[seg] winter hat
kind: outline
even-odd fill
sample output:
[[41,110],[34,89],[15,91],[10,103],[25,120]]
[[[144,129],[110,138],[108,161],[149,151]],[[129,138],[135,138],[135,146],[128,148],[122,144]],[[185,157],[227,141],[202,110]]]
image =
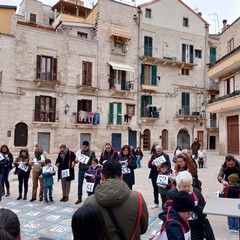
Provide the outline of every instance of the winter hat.
[[82,142],[82,145],[89,146],[89,142],[85,140],[85,141]]
[[66,149],[66,145],[64,144],[63,144],[59,147],[65,149]]
[[195,205],[194,201],[192,197],[188,192],[184,191],[178,191],[173,201],[173,207],[176,211],[181,212],[187,212],[192,211],[195,206]]
[[236,173],[232,174],[231,173],[228,177],[228,181],[232,183],[237,183],[239,180],[238,174]]

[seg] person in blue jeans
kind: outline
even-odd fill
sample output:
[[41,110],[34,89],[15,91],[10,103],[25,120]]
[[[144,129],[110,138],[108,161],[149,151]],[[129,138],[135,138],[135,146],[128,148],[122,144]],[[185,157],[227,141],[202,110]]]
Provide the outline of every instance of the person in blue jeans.
[[53,183],[54,185],[53,177],[55,174],[54,168],[53,168],[51,164],[51,160],[50,159],[46,159],[45,162],[46,166],[43,167],[42,172],[43,181],[44,187],[44,203],[49,204],[54,202],[53,199],[52,195],[53,189]]
[[136,158],[137,162],[137,167],[140,168],[141,168],[141,161],[143,157],[143,153],[140,147],[137,147],[135,153]]

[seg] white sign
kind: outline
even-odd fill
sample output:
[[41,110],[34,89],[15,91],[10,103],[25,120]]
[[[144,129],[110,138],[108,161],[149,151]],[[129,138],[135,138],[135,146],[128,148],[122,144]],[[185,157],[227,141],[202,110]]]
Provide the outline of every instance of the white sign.
[[86,185],[86,191],[89,192],[93,192],[94,187],[94,183],[87,182]]
[[4,157],[1,153],[0,155],[0,160],[1,162],[4,158]]
[[22,170],[23,171],[27,172],[29,168],[29,166],[27,166],[26,167],[25,162],[20,162],[18,166],[18,168]]
[[43,155],[39,156],[42,158],[39,160],[36,159],[38,158],[34,158],[34,160],[33,160],[36,165],[38,165],[40,163],[45,161],[45,159]]
[[54,171],[53,167],[48,167],[46,166],[42,168],[42,173],[50,173]]
[[87,156],[83,154],[79,157],[78,161],[79,159],[79,163],[80,162],[84,164],[87,164],[89,161],[90,157]]
[[123,165],[122,168],[122,174],[128,174],[132,171],[129,170],[131,169]]
[[166,162],[166,160],[164,156],[162,154],[161,156],[153,160],[153,162],[154,162],[156,166],[160,166],[162,163]]
[[61,178],[66,178],[70,176],[70,172],[69,169],[65,169],[61,171]]
[[169,177],[166,175],[159,174],[157,178],[156,184],[159,186],[166,186],[168,183]]

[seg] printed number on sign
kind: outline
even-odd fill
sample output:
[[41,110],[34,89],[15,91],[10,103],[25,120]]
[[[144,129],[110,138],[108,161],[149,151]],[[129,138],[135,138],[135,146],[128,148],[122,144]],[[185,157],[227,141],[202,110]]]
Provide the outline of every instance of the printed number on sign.
[[160,166],[162,163],[166,162],[166,160],[164,156],[163,155],[153,160],[153,162],[154,162],[156,166]]
[[130,169],[128,167],[124,166],[122,166],[122,174],[129,174],[130,173]]
[[158,185],[167,185],[168,183],[168,179],[170,178],[166,175],[158,175],[158,177],[156,183]]
[[62,170],[61,173],[61,177],[64,178],[69,177],[70,176],[70,172],[69,169],[64,169],[66,170]]
[[86,191],[89,192],[93,192],[94,187],[94,183],[87,182],[86,185]]

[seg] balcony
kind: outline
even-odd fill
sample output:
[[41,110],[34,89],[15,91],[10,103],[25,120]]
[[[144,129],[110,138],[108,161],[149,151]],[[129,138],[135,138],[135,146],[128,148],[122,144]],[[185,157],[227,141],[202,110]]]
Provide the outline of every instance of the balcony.
[[119,84],[113,83],[118,81],[117,80],[111,79],[109,79],[109,91],[111,94],[112,95],[121,97],[128,96],[133,97],[134,85],[134,84],[129,81],[129,82]]
[[37,69],[35,69],[35,75],[36,77],[34,81],[36,85],[36,87],[41,88],[51,89],[55,89],[59,86],[61,82],[60,81],[60,71],[58,74],[54,75],[53,73],[49,72],[45,73],[39,72],[37,74]]
[[209,112],[212,113],[223,113],[229,111],[234,111],[239,110],[240,106],[240,90],[236,91],[235,91],[227,95],[222,96],[211,100],[209,100],[208,109]]
[[45,111],[47,110],[40,110],[40,112],[36,110],[34,112],[33,110],[34,118],[33,124],[34,124],[38,127],[48,127],[53,128],[58,126],[59,124],[59,112],[57,111],[51,110]]
[[207,90],[210,95],[215,95],[219,94],[219,84],[218,80],[217,82],[214,80],[210,80],[208,89]]
[[155,106],[151,105],[147,105],[145,108],[141,109],[141,121],[145,123],[152,123],[158,120],[160,117],[159,109]]
[[209,70],[208,73],[208,77],[212,79],[217,79],[222,78],[227,76],[231,73],[235,72],[235,71],[239,70],[240,66],[240,46],[238,46],[238,47],[218,60],[216,62]]
[[191,110],[189,106],[177,106],[176,111],[176,116],[179,121],[193,121],[201,119],[204,119],[205,117],[202,111],[200,111],[200,108],[192,108]]
[[[143,49],[141,53],[140,54],[140,60],[143,62],[141,63],[159,65],[171,67],[186,68],[192,69],[198,64],[191,63],[190,60],[184,59],[183,60],[181,56],[180,58],[180,52],[176,52],[175,54],[171,52],[170,50],[171,54],[166,53],[161,49],[155,48],[157,49],[151,49],[148,47],[144,47],[143,45]],[[190,58],[193,59],[193,56]]]
[[154,76],[150,75],[152,76],[141,74],[141,90],[147,92],[155,92],[159,90],[158,81],[160,77]]
[[207,124],[207,129],[212,132],[218,132],[219,131],[217,119],[213,118],[212,120],[211,118]]
[[74,114],[75,116],[76,114],[76,126],[81,127],[79,126],[83,126],[83,128],[86,128],[88,126],[92,128],[94,126],[100,124],[100,113],[95,112],[91,112],[85,111],[80,110],[80,111]]
[[98,88],[93,86],[92,85],[92,75],[87,76],[90,78],[86,79],[81,78],[82,74],[80,74],[76,76],[77,80],[77,84],[78,83],[76,86],[81,93],[84,94],[84,93],[89,94],[96,95],[98,91]]

